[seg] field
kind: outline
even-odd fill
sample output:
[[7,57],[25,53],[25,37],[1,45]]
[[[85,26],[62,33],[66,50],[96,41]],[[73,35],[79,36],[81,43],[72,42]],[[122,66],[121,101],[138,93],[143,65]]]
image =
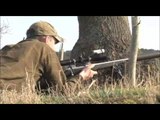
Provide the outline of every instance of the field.
[[147,82],[145,84],[137,86],[138,87],[133,87],[126,85],[118,84],[120,85],[112,84],[105,84],[99,87],[96,83],[85,86],[81,86],[81,90],[77,92],[73,91],[65,95],[58,94],[55,92],[49,95],[44,95],[42,94],[38,95],[34,92],[33,92],[28,89],[24,89],[22,93],[18,93],[14,91],[2,91],[0,94],[0,103],[3,104],[159,104],[160,102],[160,92],[159,94],[160,88],[160,83],[159,74],[153,78],[148,78]]
[[[102,85],[98,85],[97,82],[99,80],[92,80],[95,82],[92,84],[90,83],[86,85],[79,84],[80,88],[79,91],[75,91],[69,92],[68,91],[66,95],[59,94],[54,91],[52,94],[47,95],[41,94],[37,94],[37,93],[30,90],[31,85],[30,87],[28,84],[28,87],[24,89],[22,93],[18,93],[15,91],[0,91],[0,104],[159,104],[160,102],[160,62],[158,58],[156,64],[156,66],[152,60],[151,62],[145,61],[140,67],[140,68],[145,67],[145,71],[140,71],[139,72],[139,67],[137,67],[137,80],[138,82],[136,87],[131,86],[130,87],[128,83],[129,79],[126,77],[124,77],[124,83],[120,82],[119,84],[111,84],[105,83]],[[141,74],[144,73],[145,72],[145,74]],[[153,66],[151,65],[154,64]]]

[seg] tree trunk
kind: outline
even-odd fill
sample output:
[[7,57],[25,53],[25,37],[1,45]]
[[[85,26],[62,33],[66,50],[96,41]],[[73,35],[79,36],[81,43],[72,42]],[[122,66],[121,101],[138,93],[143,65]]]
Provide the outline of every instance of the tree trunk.
[[131,34],[129,26],[128,17],[126,16],[78,16],[79,28],[79,38],[72,50],[71,54],[71,58],[78,58],[81,54],[84,58],[85,57],[89,56],[92,52],[93,50],[98,49],[105,49],[106,56],[107,56],[109,60],[119,59],[121,58],[128,57],[128,55],[127,55],[129,51],[128,49],[130,44],[131,38]]
[[132,16],[132,39],[130,51],[129,60],[128,72],[129,78],[129,83],[135,87],[136,85],[136,71],[137,59],[138,53],[139,37],[139,29],[140,21],[138,16]]

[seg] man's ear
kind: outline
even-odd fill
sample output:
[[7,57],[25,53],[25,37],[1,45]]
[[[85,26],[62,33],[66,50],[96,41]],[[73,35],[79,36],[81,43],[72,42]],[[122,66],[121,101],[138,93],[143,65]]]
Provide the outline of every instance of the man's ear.
[[41,41],[45,43],[48,43],[49,41],[48,36],[43,36],[42,38],[41,36]]
[[38,36],[39,41],[46,43],[47,42],[46,38],[47,40],[46,36]]
[[45,39],[45,43],[49,43],[50,41],[50,39]]

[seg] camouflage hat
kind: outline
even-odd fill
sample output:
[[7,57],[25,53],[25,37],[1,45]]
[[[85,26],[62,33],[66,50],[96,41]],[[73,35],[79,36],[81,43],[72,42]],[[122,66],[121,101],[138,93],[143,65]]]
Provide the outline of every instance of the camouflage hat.
[[42,21],[38,21],[40,22],[33,23],[27,31],[26,33],[27,37],[28,38],[39,35],[47,35],[54,36],[56,38],[57,42],[55,43],[62,42],[63,42],[63,38],[59,36],[57,32],[53,26],[47,22]]

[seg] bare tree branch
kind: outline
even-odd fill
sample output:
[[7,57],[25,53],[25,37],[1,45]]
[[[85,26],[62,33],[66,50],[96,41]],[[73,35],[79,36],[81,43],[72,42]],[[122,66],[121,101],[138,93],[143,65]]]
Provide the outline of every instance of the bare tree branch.
[[9,26],[7,25],[2,25],[4,26],[0,26],[0,33],[1,35],[4,34],[8,33],[9,29]]

